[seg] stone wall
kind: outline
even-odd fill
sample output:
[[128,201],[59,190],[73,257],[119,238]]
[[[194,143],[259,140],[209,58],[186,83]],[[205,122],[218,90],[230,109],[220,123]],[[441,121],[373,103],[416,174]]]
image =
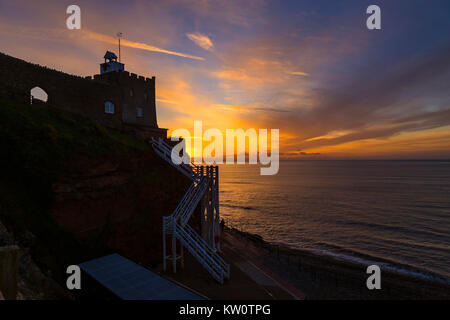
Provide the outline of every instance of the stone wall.
[[[155,93],[155,78],[146,78],[124,72],[115,72],[85,78],[68,74],[28,62],[0,53],[0,98],[22,103],[30,103],[31,89],[38,86],[48,94],[48,105],[79,114],[100,122],[106,126],[120,129],[124,129],[123,124],[138,127],[137,131],[144,131],[148,128],[153,128],[151,131],[160,135],[166,131],[158,131],[156,116]],[[114,114],[105,113],[104,103],[108,101],[112,102],[115,107]],[[137,117],[137,108],[143,108],[143,117]]]
[[[119,103],[121,107],[122,121],[127,124],[141,126],[157,128],[155,94],[155,78],[145,78],[125,71],[123,72],[113,72],[100,75],[95,75],[93,79],[96,81],[106,82],[112,86],[116,87],[120,95],[120,99]],[[142,117],[138,117],[137,109],[141,107],[143,112]]]

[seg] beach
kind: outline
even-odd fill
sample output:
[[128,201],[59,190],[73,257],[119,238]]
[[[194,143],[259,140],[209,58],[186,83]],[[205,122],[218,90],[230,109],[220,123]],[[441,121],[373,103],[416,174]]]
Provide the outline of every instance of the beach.
[[169,267],[165,273],[160,266],[154,270],[169,279],[187,287],[202,295],[205,299],[218,300],[446,300],[450,299],[450,285],[436,280],[422,278],[406,273],[399,273],[381,268],[381,290],[369,290],[365,284],[369,276],[366,272],[367,265],[354,262],[341,260],[304,250],[293,249],[286,246],[270,244],[257,235],[239,231],[237,229],[225,227],[221,242],[222,248],[221,256],[231,265],[231,278],[222,285],[212,279],[206,271],[189,255],[185,255],[184,269],[178,269],[175,275]]
[[421,300],[434,299],[450,299],[450,285],[439,281],[419,277],[381,268],[381,290],[368,290],[365,282],[369,276],[366,272],[367,265],[354,262],[336,259],[326,255],[322,255],[306,250],[293,249],[286,246],[270,244],[257,235],[241,232],[236,229],[227,228],[224,234],[224,242],[226,246],[232,246],[232,250],[244,254],[247,258],[263,268],[267,269],[303,293],[307,299],[336,299],[340,300],[365,299],[392,299],[396,300],[417,299]]

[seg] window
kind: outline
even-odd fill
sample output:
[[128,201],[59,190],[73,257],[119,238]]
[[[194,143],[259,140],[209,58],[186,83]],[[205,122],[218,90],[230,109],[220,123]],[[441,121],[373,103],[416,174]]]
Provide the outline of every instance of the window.
[[30,92],[31,100],[31,104],[33,104],[33,102],[39,102],[37,101],[46,102],[48,101],[48,95],[42,88],[38,87],[34,87]]
[[104,112],[110,114],[114,114],[115,112],[114,108],[114,104],[111,102],[107,101],[106,103],[105,101],[104,109],[105,107]]
[[130,89],[130,97],[133,97],[134,94],[133,89]]
[[142,118],[143,116],[143,108],[139,107],[138,106],[136,113],[138,118]]
[[148,94],[146,93],[144,93],[144,99],[146,103],[148,100]]

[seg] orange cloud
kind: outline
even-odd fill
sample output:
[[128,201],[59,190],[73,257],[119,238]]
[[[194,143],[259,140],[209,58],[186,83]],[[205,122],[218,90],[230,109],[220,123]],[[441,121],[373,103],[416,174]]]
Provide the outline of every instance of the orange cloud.
[[296,71],[287,71],[286,73],[290,74],[291,75],[306,76],[310,76],[310,74],[304,72]]
[[206,50],[212,50],[214,47],[214,45],[212,41],[208,36],[198,33],[189,33],[185,35],[189,38],[189,39],[202,48]]

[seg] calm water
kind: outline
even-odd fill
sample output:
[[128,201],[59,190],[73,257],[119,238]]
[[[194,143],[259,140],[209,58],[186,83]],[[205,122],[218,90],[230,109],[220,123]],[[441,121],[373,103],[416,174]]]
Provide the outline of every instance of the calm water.
[[450,283],[450,162],[440,161],[286,161],[280,163],[280,170],[277,176],[259,176],[259,167],[246,165],[221,165],[220,170],[220,197],[222,217],[234,224],[239,224],[247,231],[261,235],[266,241],[283,243],[292,247],[310,249],[322,254],[334,255],[338,258],[376,262],[383,261],[386,268],[395,268],[404,272],[412,272],[399,266],[406,265],[421,271],[417,276],[427,276],[428,272],[437,273]]

